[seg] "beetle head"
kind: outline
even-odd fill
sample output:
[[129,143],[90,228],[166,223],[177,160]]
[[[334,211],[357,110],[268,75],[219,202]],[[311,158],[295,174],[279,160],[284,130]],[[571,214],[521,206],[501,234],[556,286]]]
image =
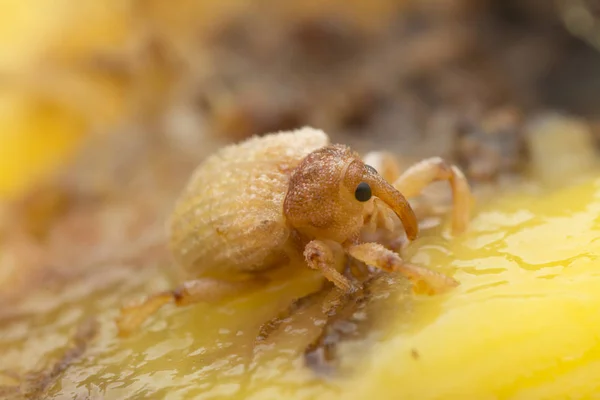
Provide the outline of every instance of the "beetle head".
[[284,203],[284,214],[289,224],[298,231],[310,237],[333,240],[341,243],[356,236],[364,225],[364,208],[372,205],[374,197],[379,198],[398,215],[410,240],[415,239],[418,233],[418,226],[414,212],[403,195],[379,175],[375,169],[363,163],[358,154],[343,145],[331,145],[312,152],[298,165],[292,174]]

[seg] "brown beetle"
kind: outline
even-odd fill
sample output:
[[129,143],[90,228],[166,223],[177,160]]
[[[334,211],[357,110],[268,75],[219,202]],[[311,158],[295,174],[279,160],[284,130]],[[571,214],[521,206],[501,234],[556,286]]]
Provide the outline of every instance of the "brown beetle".
[[361,234],[366,229],[375,229],[385,218],[387,210],[391,210],[399,217],[409,240],[414,240],[418,233],[417,218],[405,197],[417,196],[432,181],[449,180],[453,193],[453,232],[458,233],[464,230],[469,220],[471,196],[469,186],[461,171],[438,158],[428,159],[415,165],[399,176],[394,177],[394,163],[382,153],[371,153],[367,157],[386,166],[386,178],[393,180],[391,184],[371,166],[365,164],[358,154],[346,146],[331,143],[324,132],[309,127],[293,131],[270,134],[225,147],[205,160],[195,171],[177,203],[169,223],[170,249],[176,261],[192,278],[175,290],[151,296],[141,304],[124,308],[118,323],[121,334],[128,334],[164,304],[173,300],[179,305],[197,302],[213,302],[247,289],[257,288],[265,284],[270,273],[301,259],[311,268],[317,270],[345,294],[356,289],[351,281],[341,273],[346,254],[368,265],[390,271],[398,271],[431,293],[439,293],[458,284],[454,279],[426,268],[405,263],[398,254],[378,243],[361,242]]

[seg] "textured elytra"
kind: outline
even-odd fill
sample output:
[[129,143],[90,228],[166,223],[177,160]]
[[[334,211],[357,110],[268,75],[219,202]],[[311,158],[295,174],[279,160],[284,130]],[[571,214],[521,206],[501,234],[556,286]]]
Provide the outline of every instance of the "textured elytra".
[[238,144],[227,146],[208,158],[196,169],[177,203],[169,224],[170,246],[176,261],[193,276],[230,277],[241,272],[269,268],[283,256],[289,233],[282,211],[283,203],[292,171],[308,154],[329,144],[329,139],[324,132],[309,127],[294,131],[278,133],[262,137],[254,137]]

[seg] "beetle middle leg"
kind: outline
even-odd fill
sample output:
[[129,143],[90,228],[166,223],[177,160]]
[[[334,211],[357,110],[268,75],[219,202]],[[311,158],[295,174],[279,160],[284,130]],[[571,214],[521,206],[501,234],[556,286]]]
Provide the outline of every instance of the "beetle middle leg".
[[195,303],[204,302],[217,302],[234,295],[239,295],[240,292],[255,289],[265,284],[266,280],[258,278],[250,280],[236,281],[227,281],[209,278],[200,279],[187,281],[175,289],[158,293],[147,298],[139,304],[123,307],[120,315],[117,320],[117,325],[120,336],[126,336],[136,329],[149,317],[160,309],[160,308],[168,303],[173,302],[178,306],[184,306]]
[[363,243],[348,246],[347,251],[353,257],[367,264],[386,271],[396,271],[407,277],[413,284],[414,291],[417,292],[431,294],[436,294],[444,292],[458,285],[458,282],[452,278],[424,267],[420,267],[406,262],[396,253],[377,243]]

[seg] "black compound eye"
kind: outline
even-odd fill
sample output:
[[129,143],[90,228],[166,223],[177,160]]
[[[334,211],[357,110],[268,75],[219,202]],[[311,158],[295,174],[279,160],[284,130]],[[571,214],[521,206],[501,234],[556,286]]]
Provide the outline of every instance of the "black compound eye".
[[355,199],[361,202],[365,202],[369,200],[372,196],[372,192],[370,187],[368,183],[364,182],[361,182],[357,187],[355,191]]

